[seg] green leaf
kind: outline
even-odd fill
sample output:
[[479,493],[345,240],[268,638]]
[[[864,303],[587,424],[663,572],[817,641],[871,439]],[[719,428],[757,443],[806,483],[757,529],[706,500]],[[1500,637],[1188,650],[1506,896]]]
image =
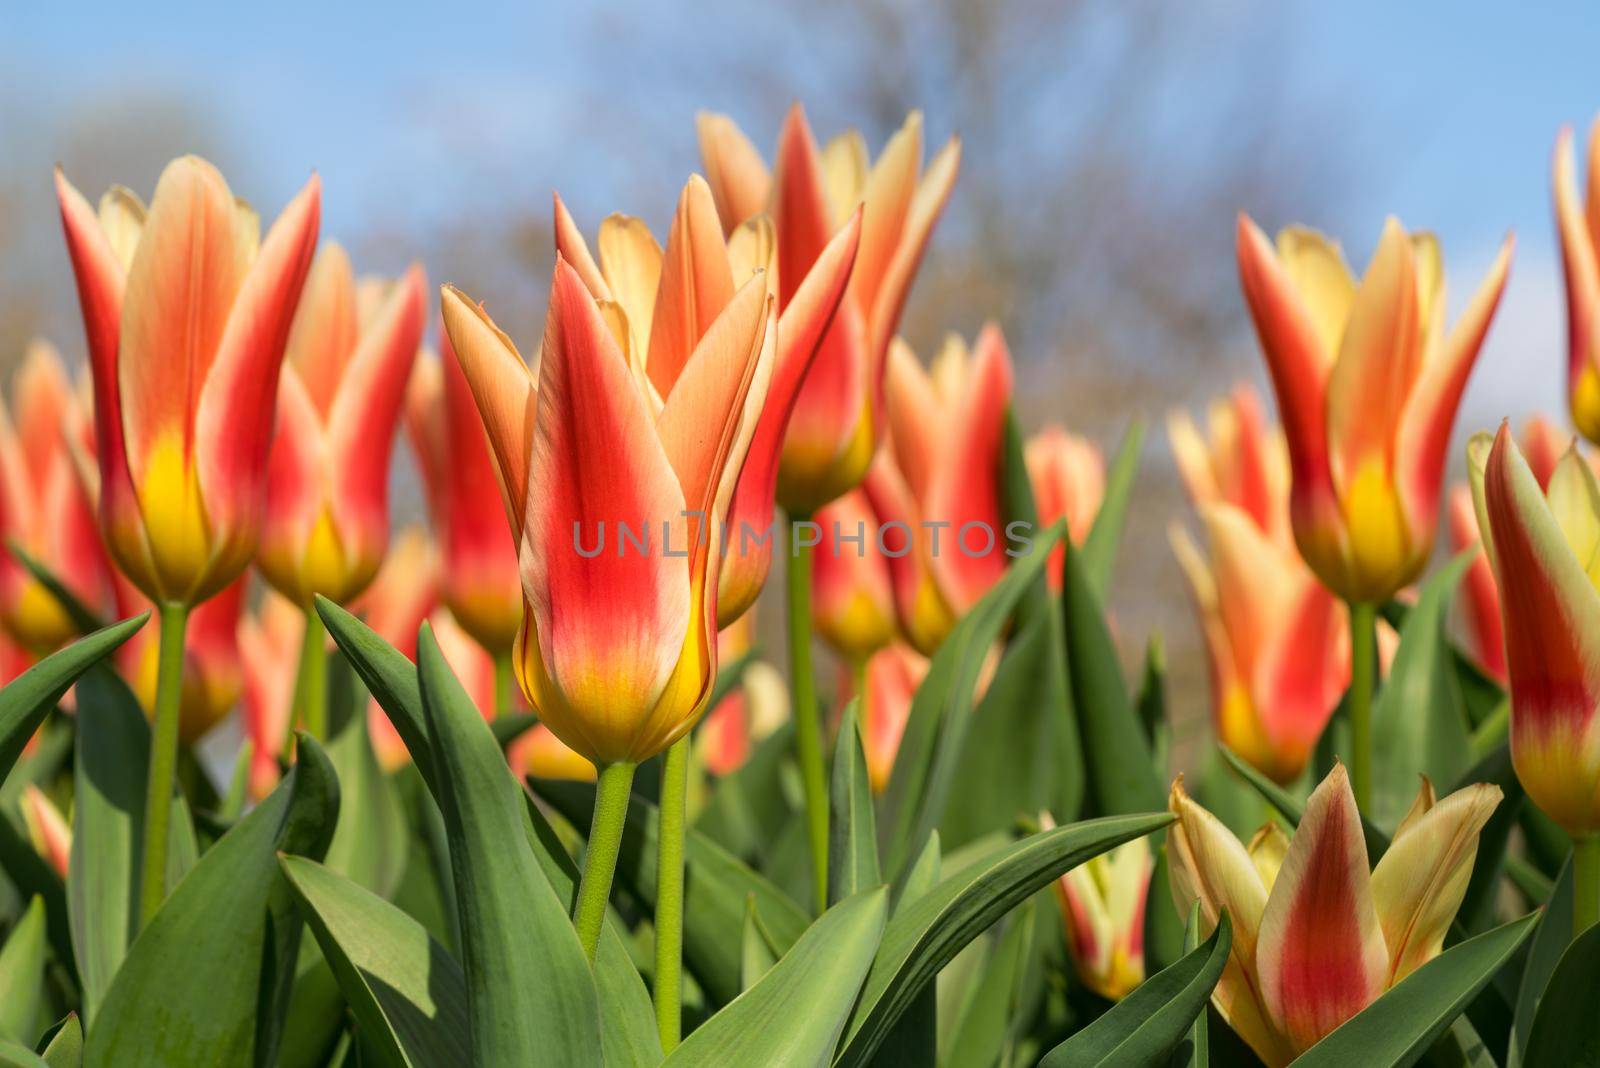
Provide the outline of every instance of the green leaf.
[[1390,833],[1411,806],[1417,790],[1419,772],[1437,783],[1455,782],[1472,763],[1473,755],[1465,709],[1445,630],[1446,612],[1450,598],[1476,550],[1459,555],[1425,582],[1417,602],[1407,615],[1391,669],[1379,690],[1373,708],[1373,796],[1369,819]]
[[1027,555],[1019,559],[959,622],[933,657],[926,676],[916,692],[885,795],[880,834],[885,873],[898,880],[912,857],[912,850],[923,842],[942,816],[961,771],[960,759],[971,718],[974,690],[990,650],[1024,594],[1039,577],[1056,543],[1064,540],[1064,521],[1059,521],[1032,543]]
[[44,902],[48,940],[58,959],[73,975],[71,933],[64,885],[55,870],[39,855],[28,838],[8,814],[0,813],[0,873],[9,878],[10,883],[23,898],[39,897]]
[[1157,771],[1164,774],[1166,766],[1164,756],[1167,740],[1166,658],[1163,641],[1159,631],[1151,634],[1147,643],[1140,684],[1135,700],[1135,706],[1139,721],[1149,742]]
[[391,1066],[465,1065],[471,1057],[465,976],[458,962],[413,919],[368,890],[324,866],[302,858],[284,856],[279,861],[304,910],[304,914],[360,1026],[364,1039],[377,1048]]
[[1066,871],[1111,848],[1165,827],[1173,817],[1163,813],[1111,817],[1060,827],[1028,837],[949,876],[927,892],[898,908],[889,924],[852,1018],[839,1062],[850,1065],[866,1065],[898,1018],[961,948],[1036,891]]
[[44,1038],[45,1043],[41,1056],[49,1068],[81,1068],[83,1061],[84,1035],[80,1019],[76,1013],[68,1013]]
[[498,745],[503,751],[540,721],[536,713],[513,713],[507,715],[499,716],[490,721],[491,730]]
[[1560,959],[1539,1002],[1527,1043],[1524,1060],[1528,1065],[1590,1065],[1600,1063],[1600,1014],[1596,1014],[1595,995],[1600,989],[1600,924],[1590,927],[1575,938]]
[[880,887],[858,893],[828,909],[751,989],[745,991],[688,1036],[665,1062],[667,1068],[723,1068],[730,1065],[797,1066],[825,1065],[840,1035],[883,932],[887,905],[887,889]]
[[773,967],[777,959],[777,953],[773,948],[769,936],[763,931],[753,894],[746,898],[746,907],[741,942],[741,984],[743,990],[748,990]]
[[829,809],[828,901],[834,904],[882,882],[879,871],[873,803],[864,750],[858,726],[857,713],[861,701],[858,697],[845,705],[839,725],[830,786]]
[[0,949],[0,1037],[30,1044],[38,1037],[39,1017],[42,1007],[47,942],[45,903],[35,895]]
[[332,733],[327,744],[327,753],[338,774],[341,790],[340,818],[325,859],[327,866],[387,899],[392,895],[404,873],[411,834],[403,802],[393,781],[379,766],[368,732],[368,694],[354,677],[346,658],[336,654],[330,662],[329,697]]
[[1452,947],[1426,963],[1318,1043],[1295,1062],[1298,1068],[1342,1068],[1349,1065],[1380,1065],[1403,1068],[1417,1062],[1506,963],[1532,931],[1538,914],[1531,914]]
[[1035,928],[1035,902],[1031,900],[1023,903],[1015,912],[989,958],[952,1040],[945,1064],[965,1066],[991,1066],[1001,1062],[1015,1028],[1024,980],[1029,964],[1031,941]]
[[316,608],[330,634],[373,697],[377,700],[406,746],[418,771],[436,797],[438,792],[434,778],[428,720],[424,710],[417,669],[407,657],[385,641],[356,617],[321,595],[315,598]]
[[424,624],[418,640],[418,668],[442,811],[449,840],[469,996],[473,1063],[488,1065],[527,1063],[536,1057],[541,1064],[600,1065],[599,1005],[594,977],[565,909],[539,868],[526,834],[519,788],[490,729],[447,665],[429,626]]
[[[703,835],[690,830],[685,841],[684,961],[711,1001],[717,1005],[729,1003],[741,991],[742,947],[732,933],[741,930],[747,895],[753,895],[765,930],[771,935],[776,950],[788,951],[810,922],[803,909],[774,884]],[[657,827],[656,807],[635,794],[630,800],[616,872],[619,883],[647,912],[654,909],[656,886]],[[528,786],[576,828],[589,828],[595,792],[594,784],[531,779]]]
[[1508,1068],[1517,1068],[1518,1064],[1529,1063],[1522,1055],[1528,1045],[1537,1015],[1539,1004],[1571,940],[1574,895],[1572,866],[1570,860],[1562,869],[1556,881],[1547,906],[1539,913],[1538,928],[1531,941],[1517,993],[1507,1059]]
[[1130,699],[1099,599],[1087,575],[1086,560],[1069,545],[1065,555],[1062,597],[1068,670],[1074,710],[1082,737],[1082,746],[1090,780],[1090,793],[1097,811],[1105,815],[1163,809],[1167,794],[1153,764],[1150,749]]
[[1145,433],[1144,421],[1137,419],[1130,423],[1107,476],[1105,491],[1094,521],[1082,545],[1083,567],[1089,584],[1097,599],[1103,601],[1109,589],[1137,474]]
[[22,567],[30,573],[60,605],[80,635],[86,635],[105,627],[106,623],[99,615],[85,605],[58,576],[28,552],[14,539],[7,539],[6,548]]
[[1228,959],[1232,938],[1231,920],[1225,911],[1210,938],[1171,966],[1155,974],[1101,1016],[1046,1055],[1039,1068],[1154,1066],[1163,1064],[1189,1035],[1197,1018],[1201,1016]]
[[753,862],[768,856],[774,842],[794,812],[784,789],[783,772],[794,751],[793,724],[786,722],[754,748],[746,762],[730,775],[716,779],[709,800],[693,825],[695,830],[744,860]]
[[1508,745],[1501,745],[1461,776],[1456,788],[1469,783],[1493,783],[1501,789],[1503,798],[1480,833],[1472,872],[1455,921],[1466,931],[1478,933],[1494,925],[1496,908],[1511,830],[1515,827],[1525,800],[1525,795],[1512,763]]
[[1166,841],[1151,843],[1154,860],[1151,878],[1146,887],[1146,902],[1144,912],[1145,957],[1147,970],[1155,971],[1176,963],[1184,955],[1185,929],[1170,891],[1170,869]]
[[0,1068],[49,1068],[48,1062],[26,1046],[12,1041],[0,1039]]
[[149,616],[148,612],[98,631],[46,657],[0,689],[0,779],[4,779],[34,731],[79,676],[122,644],[145,623]]
[[896,914],[934,888],[941,880],[942,856],[941,836],[933,830],[909,868],[898,895],[893,900],[894,910]]
[[298,739],[298,761],[275,791],[216,842],[177,886],[128,950],[88,1031],[86,1062],[122,1068],[268,1064],[273,1059],[301,928],[275,857],[279,850],[317,855],[325,850],[338,814],[337,780],[317,742],[302,734]]
[[[1203,1004],[1191,1025],[1186,1041],[1174,1053],[1171,1068],[1208,1068],[1210,1056],[1209,1010]],[[1191,907],[1185,932],[1184,949],[1186,954],[1195,951],[1200,945],[1201,914],[1197,900]],[[1229,921],[1231,942],[1231,920]]]

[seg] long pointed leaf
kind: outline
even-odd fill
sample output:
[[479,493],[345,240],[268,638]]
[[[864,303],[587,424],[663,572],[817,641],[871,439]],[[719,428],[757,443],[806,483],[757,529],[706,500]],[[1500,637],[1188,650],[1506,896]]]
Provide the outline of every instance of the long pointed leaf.
[[1129,426],[1111,466],[1100,506],[1082,547],[1086,576],[1097,598],[1103,600],[1109,590],[1144,441],[1145,427],[1142,420],[1134,420]]
[[44,901],[35,896],[0,948],[0,1036],[31,1045],[37,1037],[38,1019],[42,1004],[47,939]]
[[860,702],[858,698],[846,704],[840,723],[830,786],[829,858],[828,865],[828,902],[835,903],[881,883],[872,797],[857,715]]

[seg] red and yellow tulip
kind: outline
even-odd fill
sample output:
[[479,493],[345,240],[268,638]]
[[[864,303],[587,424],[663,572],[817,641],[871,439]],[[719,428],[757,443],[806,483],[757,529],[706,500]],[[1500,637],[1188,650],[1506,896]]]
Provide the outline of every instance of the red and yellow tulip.
[[[746,281],[702,332],[658,410],[607,317],[574,267],[558,255],[537,377],[484,311],[449,286],[442,297],[445,325],[482,416],[500,472],[507,511],[520,542],[525,612],[513,663],[530,704],[559,739],[596,764],[633,764],[659,753],[689,730],[705,709],[716,675],[720,532],[766,396],[777,342],[776,313],[763,276]],[[621,524],[649,539],[648,548],[627,545]],[[589,551],[609,530],[610,543]]]
[[888,561],[879,547],[879,523],[863,490],[850,490],[816,512],[812,519],[820,529],[820,541],[812,559],[812,617],[815,630],[832,648],[853,665],[862,662],[896,638],[896,612]]
[[36,853],[47,862],[55,873],[63,879],[67,877],[71,853],[72,829],[58,808],[38,786],[30,783],[23,787],[20,802],[23,817],[30,841]]
[[[863,686],[858,714],[870,787],[874,793],[881,793],[887,788],[915,693],[928,671],[929,661],[905,643],[898,640],[872,653],[859,672],[841,671],[840,697],[848,701],[859,685]],[[989,679],[985,677],[979,681],[980,692],[987,686]],[[985,665],[985,676],[993,669],[991,663]]]
[[[231,712],[244,690],[244,670],[238,640],[238,628],[248,580],[243,574],[191,612],[185,632],[181,698],[179,704],[179,737],[186,743],[196,742]],[[118,651],[131,687],[149,716],[155,715],[159,660],[159,640],[154,628],[144,628]],[[126,588],[121,615],[133,615],[149,607],[141,594]]]
[[1457,406],[1503,290],[1513,246],[1509,236],[1487,276],[1452,329],[1445,330],[1444,268],[1438,243],[1430,233],[1409,234],[1391,217],[1361,282],[1352,277],[1338,246],[1313,230],[1293,227],[1279,233],[1276,246],[1243,214],[1238,220],[1237,251],[1242,287],[1273,380],[1286,433],[1291,475],[1290,518],[1299,551],[1324,584],[1349,603],[1377,603],[1418,578],[1434,544],[1445,457]]
[[1266,427],[1254,391],[1242,386],[1210,409],[1208,441],[1183,411],[1168,417],[1169,438],[1180,474],[1207,531],[1210,553],[1203,553],[1180,524],[1169,528],[1170,541],[1190,588],[1209,654],[1214,724],[1219,740],[1277,783],[1290,783],[1298,777],[1351,678],[1346,608],[1322,586],[1296,553],[1289,524],[1288,473],[1282,432]]
[[1497,579],[1510,699],[1510,744],[1514,767],[1529,797],[1561,827],[1578,838],[1600,831],[1600,608],[1596,546],[1600,544],[1600,480],[1572,446],[1558,462],[1545,490],[1504,424],[1496,436],[1475,435],[1468,452],[1482,538]]
[[256,212],[234,197],[219,171],[201,159],[187,155],[167,165],[148,210],[127,190],[116,186],[101,199],[98,213],[57,170],[56,187],[83,316],[93,378],[101,527],[112,558],[145,595],[162,604],[195,604],[217,593],[243,572],[255,554],[264,511],[267,461],[283,352],[317,239],[321,186],[314,175],[262,239]]
[[1586,156],[1586,190],[1580,197],[1571,128],[1563,128],[1558,135],[1552,167],[1554,200],[1566,293],[1568,336],[1568,403],[1573,424],[1590,442],[1600,442],[1600,121],[1590,127]]
[[240,708],[243,729],[252,746],[249,785],[250,797],[259,800],[267,796],[279,781],[278,759],[287,738],[296,678],[296,664],[304,636],[305,616],[299,606],[267,587],[254,611],[245,614],[239,621],[237,639],[244,676]]
[[1289,839],[1276,823],[1269,823],[1245,846],[1220,820],[1189,798],[1180,779],[1171,787],[1170,808],[1177,819],[1168,832],[1171,891],[1182,915],[1197,901],[1207,936],[1226,908],[1233,926],[1233,948],[1211,1001],[1229,1025],[1270,1068],[1285,1065],[1437,954],[1465,893],[1482,829],[1502,797],[1494,784],[1472,784],[1438,801],[1426,780],[1383,857],[1371,872],[1359,815],[1344,767],[1338,764],[1309,797],[1297,830]]
[[[700,339],[753,273],[760,269],[769,289],[777,286],[773,225],[765,216],[745,220],[724,239],[712,191],[697,175],[682,189],[664,252],[641,220],[623,215],[610,215],[600,226],[597,263],[561,199],[556,198],[556,250],[573,266],[605,313],[640,388],[656,412],[673,389]],[[818,253],[782,292],[783,304],[776,326],[776,353],[771,379],[721,530],[730,547],[722,556],[718,596],[719,626],[726,626],[747,612],[762,589],[769,570],[773,538],[769,538],[779,474],[779,457],[796,403],[810,377],[825,334],[843,299],[862,237],[861,211],[852,211],[831,228]]]
[[442,358],[422,357],[414,368],[406,402],[406,424],[422,476],[434,532],[440,548],[440,597],[460,626],[492,655],[509,655],[521,623],[522,605],[516,541],[508,532],[497,472],[472,394],[447,337],[441,333]]
[[997,326],[985,326],[971,352],[960,338],[949,336],[930,370],[925,370],[908,347],[899,341],[891,347],[885,386],[889,439],[870,469],[864,486],[871,505],[884,527],[884,543],[901,629],[913,646],[930,657],[958,620],[1002,575],[1010,560],[1001,500],[1000,471],[1006,414],[1011,402],[1013,375],[1009,352]]
[[[56,576],[82,603],[96,610],[110,610],[114,603],[114,580],[96,522],[91,496],[75,468],[72,449],[87,445],[93,434],[55,349],[46,342],[34,341],[14,379],[12,413],[0,406],[0,537],[19,546]],[[76,635],[77,629],[64,607],[6,548],[0,552],[0,626],[22,646],[39,653],[51,651]]]
[[[1101,450],[1091,442],[1056,425],[1048,425],[1024,443],[1024,458],[1040,526],[1047,528],[1063,517],[1067,522],[1067,535],[1074,544],[1081,545],[1096,519],[1105,491],[1105,462]],[[1059,593],[1063,579],[1062,562],[1067,547],[1058,544],[1052,551],[1046,572],[1052,589]]]
[[750,143],[727,116],[702,113],[697,120],[704,169],[725,230],[730,233],[764,210],[771,215],[776,242],[775,271],[780,308],[786,313],[841,226],[861,207],[860,247],[847,291],[795,402],[784,437],[778,477],[778,498],[789,510],[808,514],[861,482],[869,466],[881,432],[884,362],[927,242],[954,183],[960,159],[960,143],[953,137],[923,170],[923,135],[921,114],[913,112],[876,160],[870,162],[861,134],[851,130],[819,150],[800,105],[794,105],[780,135],[773,174]]
[[413,266],[397,284],[372,283],[366,300],[358,300],[358,287],[345,251],[331,241],[317,253],[289,334],[278,400],[278,428],[269,454],[267,507],[257,562],[266,580],[297,604],[308,605],[317,593],[343,604],[361,593],[377,574],[388,542],[388,481],[390,458],[410,370],[420,343],[425,314],[425,282],[420,267]]
[[[1069,951],[1078,977],[1091,991],[1111,1001],[1121,1000],[1144,981],[1144,920],[1148,888],[1155,863],[1147,840],[1138,839],[1096,856],[1061,876],[1055,886]],[[1047,813],[1041,815],[1041,826],[1047,829],[1056,825]]]

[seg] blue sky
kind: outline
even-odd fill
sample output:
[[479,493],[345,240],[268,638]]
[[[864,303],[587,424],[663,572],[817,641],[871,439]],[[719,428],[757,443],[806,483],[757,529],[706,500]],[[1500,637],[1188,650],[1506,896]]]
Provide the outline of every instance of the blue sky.
[[[185,101],[218,120],[233,163],[250,175],[244,195],[274,210],[314,165],[327,182],[325,229],[332,234],[495,207],[483,190],[523,189],[539,204],[555,184],[595,211],[608,207],[630,175],[648,166],[675,177],[695,164],[691,115],[716,85],[737,104],[737,87],[705,70],[700,56],[672,52],[695,39],[740,71],[750,22],[767,16],[728,5],[695,6],[697,25],[683,26],[663,4],[579,5],[369,5],[325,2],[265,6],[213,3],[147,5],[152,14],[131,22],[125,5],[11,6],[0,17],[0,58],[44,138],[31,143],[43,174],[53,160],[49,125],[94,101],[153,92]],[[1308,3],[1273,8],[1283,23],[1276,106],[1340,121],[1347,182],[1340,217],[1361,223],[1343,237],[1356,263],[1364,261],[1386,212],[1440,232],[1458,307],[1508,227],[1519,236],[1507,306],[1471,390],[1467,418],[1483,423],[1506,409],[1559,404],[1562,323],[1549,203],[1549,152],[1560,124],[1585,126],[1600,104],[1600,18],[1589,4]],[[585,136],[586,125],[642,119],[681,131],[662,140],[665,157],[644,164]],[[1216,4],[1216,34],[1230,34],[1268,7],[1237,0]],[[646,65],[611,44],[621,34],[661,42],[659,61]],[[1205,93],[1206,39],[1196,40],[1194,92]],[[800,48],[835,47],[819,33]],[[1323,222],[1308,204],[1306,222]]]

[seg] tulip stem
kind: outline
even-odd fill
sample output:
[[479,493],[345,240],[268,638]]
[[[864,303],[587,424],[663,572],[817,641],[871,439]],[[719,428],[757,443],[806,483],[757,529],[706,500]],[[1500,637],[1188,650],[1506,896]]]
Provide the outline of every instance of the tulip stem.
[[629,798],[636,764],[619,762],[600,766],[598,770],[596,799],[574,916],[574,923],[587,958],[594,963],[629,806]]
[[493,659],[494,669],[494,714],[496,718],[508,715],[512,711],[513,671],[511,657],[508,651],[495,654]]
[[[787,570],[788,633],[796,749],[801,772],[813,873],[816,909],[819,913],[826,908],[828,879],[828,800],[820,718],[816,695],[811,643],[812,629],[811,594],[813,564],[810,547],[796,541],[791,552]],[[794,513],[791,517],[791,530],[810,517]]]
[[1372,790],[1372,706],[1376,663],[1376,605],[1369,603],[1350,603],[1349,608],[1351,635],[1351,676],[1348,708],[1350,720],[1352,748],[1350,770],[1352,786],[1359,810],[1364,814],[1370,814]]
[[286,745],[292,740],[294,727],[297,722],[309,735],[321,741],[326,741],[327,725],[327,654],[325,628],[320,616],[313,606],[308,605],[305,612],[305,626],[295,690],[296,716],[292,717]]
[[159,635],[157,679],[148,770],[139,906],[140,928],[148,924],[158,910],[165,896],[169,833],[178,749],[184,662],[184,638],[189,608],[183,603],[163,602],[158,607]]
[[1573,838],[1573,938],[1577,937],[1600,920],[1600,835],[1591,834]]
[[678,1045],[681,1035],[681,974],[684,874],[684,852],[690,737],[686,734],[666,750],[663,760],[658,826],[658,861],[655,918],[655,958],[654,999],[659,1037],[664,1053],[669,1053]]

